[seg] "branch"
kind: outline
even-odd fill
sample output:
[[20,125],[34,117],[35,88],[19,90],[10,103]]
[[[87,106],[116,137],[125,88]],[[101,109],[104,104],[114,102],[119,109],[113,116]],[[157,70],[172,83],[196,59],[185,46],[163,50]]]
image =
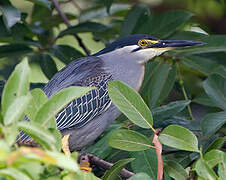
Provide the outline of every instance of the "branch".
[[[57,0],[51,0],[55,6],[56,9],[59,14],[63,20],[64,22],[67,26],[67,27],[71,27],[71,25],[69,21],[64,13],[61,9],[59,4]],[[90,54],[90,50],[87,49],[82,40],[77,34],[74,34],[74,35],[78,42],[80,47],[83,49],[87,56],[91,55]]]
[[[87,161],[88,160],[91,165],[95,165],[102,168],[106,170],[109,170],[114,164],[108,162],[94,155],[90,154],[79,154],[78,160],[80,165],[83,161]],[[125,178],[129,178],[134,175],[134,173],[129,171],[124,168],[122,169],[120,174]]]

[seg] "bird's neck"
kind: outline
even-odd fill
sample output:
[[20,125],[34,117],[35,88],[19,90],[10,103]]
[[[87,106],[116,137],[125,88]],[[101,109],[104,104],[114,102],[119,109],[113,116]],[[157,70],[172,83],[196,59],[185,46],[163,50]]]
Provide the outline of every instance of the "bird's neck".
[[143,81],[145,69],[143,64],[138,64],[137,62],[133,61],[130,59],[123,59],[119,57],[115,56],[108,56],[100,55],[99,57],[103,60],[104,66],[104,71],[111,74],[114,80],[118,80],[122,81],[130,86],[136,90],[139,91]]

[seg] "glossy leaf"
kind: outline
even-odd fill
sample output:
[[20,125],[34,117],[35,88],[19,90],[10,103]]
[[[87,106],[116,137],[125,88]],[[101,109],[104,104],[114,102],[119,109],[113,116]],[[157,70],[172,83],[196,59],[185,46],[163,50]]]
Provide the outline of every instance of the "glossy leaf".
[[146,86],[147,90],[146,88],[147,99],[149,102],[151,108],[159,106],[163,100],[167,97],[173,87],[176,77],[176,70],[175,66],[171,66],[167,64],[161,64],[157,65],[153,72],[151,74],[147,74],[150,78],[151,79],[147,80],[148,86]]
[[11,28],[14,25],[19,21],[21,20],[21,14],[19,10],[11,5],[10,3],[2,3],[4,4],[0,4],[0,11],[2,12],[3,16],[3,20],[7,28]]
[[217,180],[217,175],[215,173],[207,164],[203,159],[199,159],[196,163],[195,165],[195,169],[198,175],[203,178],[205,179],[212,180]]
[[0,169],[0,176],[6,177],[6,178],[10,177],[10,179],[15,180],[31,180],[31,178],[27,175],[21,171],[18,171],[20,170],[15,168],[9,167],[11,168]]
[[115,131],[109,135],[108,144],[113,147],[116,148],[128,151],[139,151],[149,149],[151,146],[151,139],[150,139],[139,133],[134,131],[128,130],[117,130]]
[[159,140],[160,140],[162,144],[175,148],[183,150],[191,151],[195,151],[198,152],[198,141],[196,137],[192,132],[185,128],[181,126],[175,125],[171,125],[167,127],[160,133]]
[[166,161],[166,165],[164,167],[165,170],[168,175],[173,178],[177,180],[184,180],[188,179],[188,175],[184,168],[178,163],[175,161],[173,161],[169,160],[171,161]]
[[83,95],[84,95],[91,90],[95,88],[89,87],[68,87],[70,88],[66,88],[59,92],[55,94],[41,107],[37,113],[35,118],[35,122],[37,122],[45,126],[47,123],[51,118],[55,118],[56,114],[61,110],[71,101]]
[[142,172],[148,174],[152,180],[156,180],[157,178],[157,170],[158,164],[157,160],[156,153],[155,149],[147,149],[149,150],[134,152],[130,152],[130,157],[135,158],[135,160],[131,162],[131,166],[133,171],[136,173]]
[[21,118],[25,111],[28,106],[29,103],[31,99],[31,96],[29,95],[25,96],[21,96],[16,98],[15,99],[8,108],[4,116],[4,123],[5,125],[9,125],[16,122]]
[[51,4],[50,1],[46,0],[26,0],[32,2],[38,5],[43,6],[47,8],[50,8]]
[[173,11],[163,12],[165,13],[160,13],[160,15],[156,15],[152,17],[148,23],[144,24],[144,27],[141,27],[141,29],[144,28],[146,29],[146,33],[151,34],[156,37],[161,38],[165,38],[174,32],[182,25],[187,21],[194,15],[189,12],[180,10],[171,10]]
[[108,83],[108,92],[110,97],[113,102],[120,110],[123,113],[134,123],[139,126],[143,128],[149,128],[152,126],[153,122],[152,115],[149,109],[139,94],[133,89],[127,85],[119,81],[112,81]]
[[81,23],[75,26],[72,26],[61,32],[58,36],[59,37],[61,37],[65,35],[72,35],[77,33],[92,32],[102,32],[106,30],[107,28],[108,27],[104,25],[99,23],[93,22],[83,22],[85,23]]
[[145,180],[152,180],[152,178],[151,178],[145,173],[136,173],[136,174],[129,178],[128,180],[142,180],[140,179]]
[[218,164],[222,162],[223,164],[224,160],[224,156],[226,156],[226,153],[222,151],[214,149],[215,150],[212,150],[208,152],[205,154],[204,154],[203,158],[208,166],[211,168],[215,167]]
[[76,59],[84,56],[81,52],[70,46],[66,45],[55,45],[50,49],[50,53],[66,64],[67,64],[72,61]]
[[37,55],[34,55],[36,56],[32,58],[35,59],[33,58],[37,59],[37,63],[38,61],[43,72],[46,76],[49,80],[50,79],[58,72],[55,61],[54,61],[50,55],[46,54],[41,54]]
[[216,139],[209,145],[209,146],[206,151],[207,152],[208,152],[214,149],[218,149],[223,148],[221,147],[225,144],[226,140],[226,137],[220,137]]
[[1,100],[2,106],[2,112],[4,116],[7,110],[16,98],[21,97],[19,96],[24,96],[28,93],[29,89],[29,72],[30,72],[27,59],[26,58],[19,64],[18,64],[13,72],[10,76],[6,84],[5,85],[2,96],[2,102]]
[[120,160],[113,165],[110,170],[106,171],[103,177],[101,178],[104,180],[116,180],[118,175],[119,175],[120,171],[122,170],[124,166],[134,160],[133,158],[128,158],[130,159],[126,159]]
[[223,112],[213,113],[208,114],[202,119],[201,123],[202,131],[205,136],[210,136],[212,135],[223,126],[226,122],[226,113],[224,110]]
[[135,5],[128,13],[126,16],[122,26],[120,35],[123,36],[127,35],[132,34],[136,31],[136,29],[140,27],[141,24],[145,23],[148,19],[150,15],[150,11],[148,6],[144,5]]
[[158,121],[161,119],[167,118],[175,115],[180,112],[189,104],[190,104],[191,101],[187,100],[180,100],[182,101],[177,101],[169,103],[169,104],[158,107],[153,109],[152,111],[154,119],[156,119]]
[[19,122],[18,124],[18,128],[24,132],[28,135],[32,137],[37,143],[41,144],[44,148],[52,150],[54,150],[56,149],[55,145],[56,141],[52,134],[44,128],[39,124],[34,122],[30,123],[31,122]]
[[204,81],[203,86],[205,91],[214,103],[215,104],[219,107],[225,110],[226,110],[226,79],[219,75],[215,74],[209,76],[207,80]]

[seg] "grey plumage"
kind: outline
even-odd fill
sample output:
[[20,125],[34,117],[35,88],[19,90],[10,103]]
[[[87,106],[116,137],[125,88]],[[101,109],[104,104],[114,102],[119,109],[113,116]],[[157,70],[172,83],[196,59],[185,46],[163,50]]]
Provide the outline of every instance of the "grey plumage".
[[[55,74],[53,78],[49,82],[43,89],[48,98],[57,92],[65,88],[72,86],[94,86],[98,88],[91,91],[87,94],[70,102],[64,109],[56,115],[57,128],[61,131],[62,135],[70,134],[69,142],[70,150],[78,150],[93,142],[119,115],[120,111],[115,107],[108,96],[107,87],[108,81],[115,80],[120,80],[127,84],[138,91],[142,84],[144,73],[144,63],[156,56],[157,56],[170,49],[169,47],[179,47],[200,44],[199,42],[189,41],[168,41],[158,40],[148,35],[132,35],[120,39],[114,42],[107,47],[95,54],[91,56],[78,59],[70,63],[61,70]],[[141,39],[148,43],[142,48],[142,44],[138,43]],[[24,134],[22,134],[22,141],[29,138]]]

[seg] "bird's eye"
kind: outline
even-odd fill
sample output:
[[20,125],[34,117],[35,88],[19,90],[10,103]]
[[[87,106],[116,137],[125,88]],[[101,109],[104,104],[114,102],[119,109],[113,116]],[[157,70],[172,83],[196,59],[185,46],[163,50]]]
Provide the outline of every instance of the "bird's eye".
[[146,47],[148,43],[147,42],[146,40],[139,40],[138,45],[141,47]]

